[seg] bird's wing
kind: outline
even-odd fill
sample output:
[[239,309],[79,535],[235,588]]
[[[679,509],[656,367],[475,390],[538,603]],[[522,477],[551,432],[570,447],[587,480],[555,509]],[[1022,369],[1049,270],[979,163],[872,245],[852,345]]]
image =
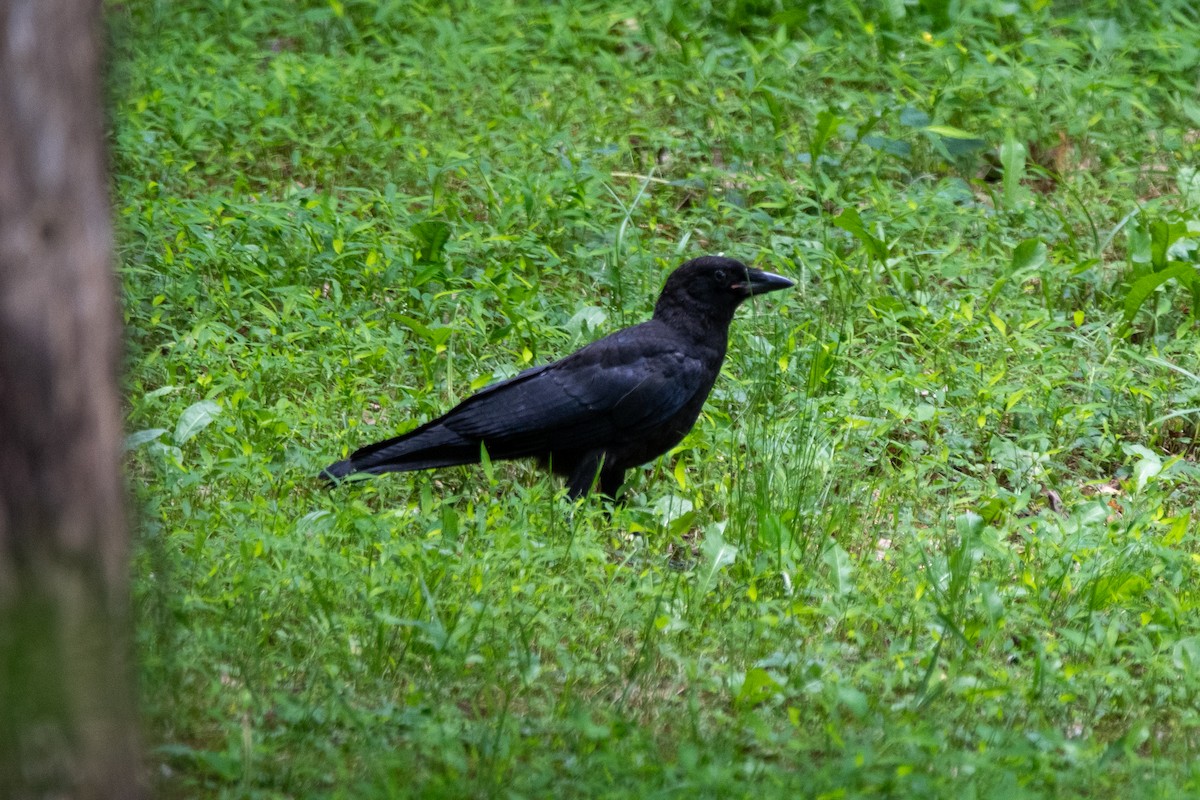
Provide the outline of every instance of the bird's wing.
[[560,361],[523,372],[513,378],[486,388],[464,401],[440,420],[442,425],[460,435],[484,441],[495,456],[513,458],[559,450],[609,447],[650,435],[669,422],[687,402],[710,387],[716,371],[647,322],[597,341]]

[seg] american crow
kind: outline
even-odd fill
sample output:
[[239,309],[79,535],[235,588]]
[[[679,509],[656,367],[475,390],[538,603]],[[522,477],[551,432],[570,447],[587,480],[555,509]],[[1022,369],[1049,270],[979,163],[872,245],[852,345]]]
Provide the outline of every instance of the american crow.
[[728,330],[736,308],[748,297],[793,286],[793,281],[725,257],[702,257],[686,262],[668,277],[650,321],[611,334],[558,361],[525,370],[514,377],[481,389],[444,415],[402,435],[361,448],[323,471],[323,477],[335,481],[351,474],[417,470],[480,462],[482,446],[492,460],[534,458],[566,479],[569,497],[578,498],[590,490],[598,475],[600,491],[614,498],[626,470],[654,459],[676,445],[693,426],[719,372],[727,348]]

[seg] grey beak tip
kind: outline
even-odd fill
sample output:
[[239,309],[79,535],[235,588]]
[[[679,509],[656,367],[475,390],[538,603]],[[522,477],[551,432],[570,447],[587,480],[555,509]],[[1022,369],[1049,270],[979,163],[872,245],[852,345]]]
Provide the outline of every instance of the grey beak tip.
[[760,272],[753,276],[750,283],[752,294],[760,294],[789,288],[795,285],[795,282],[790,279],[783,276],[767,272]]

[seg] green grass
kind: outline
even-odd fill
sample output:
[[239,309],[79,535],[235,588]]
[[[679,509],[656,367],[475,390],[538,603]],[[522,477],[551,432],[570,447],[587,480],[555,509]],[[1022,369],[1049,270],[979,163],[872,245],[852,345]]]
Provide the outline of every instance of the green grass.
[[[114,191],[128,343],[129,474],[139,512],[134,574],[145,732],[151,771],[163,797],[714,797],[1179,798],[1200,792],[1200,543],[1198,539],[1200,224],[1200,17],[1189,2],[852,3],[704,2],[425,5],[387,0],[138,0],[109,6]],[[696,428],[673,453],[632,477],[625,506],[566,502],[560,484],[522,463],[403,474],[328,491],[312,475],[353,448],[426,420],[476,388],[646,317],[668,270],[688,256],[721,251],[798,280],[795,290],[755,300],[735,320],[727,366]]]

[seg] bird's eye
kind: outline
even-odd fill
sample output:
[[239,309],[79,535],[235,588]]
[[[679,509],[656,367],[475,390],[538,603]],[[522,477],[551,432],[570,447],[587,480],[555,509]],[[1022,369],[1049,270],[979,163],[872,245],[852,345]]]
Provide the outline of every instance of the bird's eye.
[[719,269],[713,274],[717,282],[722,284],[726,283],[728,275],[724,269]]

